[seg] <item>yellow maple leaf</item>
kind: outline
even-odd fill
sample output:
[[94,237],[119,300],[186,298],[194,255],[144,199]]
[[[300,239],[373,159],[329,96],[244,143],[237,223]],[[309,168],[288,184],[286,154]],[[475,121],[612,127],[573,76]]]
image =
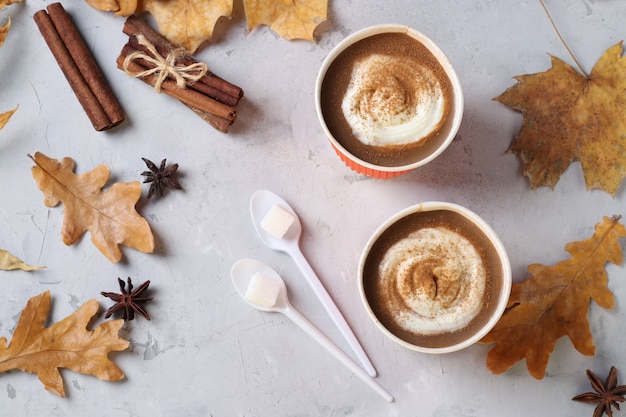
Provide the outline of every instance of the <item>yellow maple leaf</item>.
[[83,374],[96,376],[100,379],[110,381],[120,380],[125,376],[120,368],[106,356],[112,351],[122,351],[128,348],[130,342],[119,337],[118,333],[123,325],[124,320],[112,320],[102,323],[92,330],[87,330],[91,319],[97,314],[99,307],[97,300],[89,300],[71,315],[49,327],[44,326],[50,307],[50,293],[47,291],[30,299],[21,314],[9,345],[4,337],[0,337],[0,372],[18,369],[38,376],[46,389],[62,397],[65,396],[62,377],[58,368],[66,368]]
[[193,53],[206,41],[212,37],[215,25],[220,17],[231,17],[234,0],[171,0],[167,1],[151,0],[139,0],[136,14],[146,11],[153,15],[157,23],[159,32],[168,39]]
[[503,373],[518,361],[525,358],[529,373],[538,380],[544,377],[549,358],[559,337],[568,336],[574,346],[581,354],[589,356],[596,354],[587,316],[590,299],[605,309],[614,308],[614,296],[607,286],[608,277],[604,267],[609,262],[620,265],[624,259],[619,239],[626,236],[626,230],[617,217],[605,218],[596,225],[594,235],[588,239],[567,244],[565,249],[572,257],[553,266],[533,264],[528,267],[531,277],[520,283],[513,284],[507,310],[489,334],[482,339],[480,343],[496,343],[487,355],[487,367],[495,374]]
[[518,154],[523,163],[524,174],[530,179],[531,187],[546,186],[554,187],[561,175],[574,160],[580,161],[583,171],[587,189],[598,188],[614,195],[626,174],[626,77],[626,58],[622,57],[622,43],[620,42],[607,50],[598,61],[587,78],[558,58],[551,56],[552,68],[545,72],[514,77],[518,82],[494,99],[523,114],[522,127],[510,146],[509,151]]
[[205,42],[212,37],[215,25],[220,17],[230,17],[233,9],[233,0],[170,0],[166,1],[160,0],[86,0],[89,5],[99,10],[106,11],[112,11],[119,16],[139,15],[144,12],[148,12],[154,16],[159,32],[170,41],[183,47],[193,53]]
[[70,158],[63,158],[60,162],[38,152],[32,158],[36,165],[32,167],[32,174],[39,188],[44,194],[44,202],[46,206],[53,207],[62,202],[64,206],[64,219],[61,233],[63,242],[67,245],[75,244],[87,230],[91,233],[91,239],[95,246],[112,262],[118,262],[122,256],[119,245],[124,245],[148,253],[154,250],[154,238],[149,225],[145,219],[139,215],[135,208],[136,203],[141,196],[141,185],[139,181],[128,183],[115,183],[106,191],[101,190],[106,184],[109,178],[109,168],[105,165],[100,165],[91,171],[78,175],[74,173],[74,161]]
[[314,40],[313,35],[315,28],[327,18],[327,0],[244,0],[244,8],[249,31],[261,25],[266,25],[287,40],[296,39]]

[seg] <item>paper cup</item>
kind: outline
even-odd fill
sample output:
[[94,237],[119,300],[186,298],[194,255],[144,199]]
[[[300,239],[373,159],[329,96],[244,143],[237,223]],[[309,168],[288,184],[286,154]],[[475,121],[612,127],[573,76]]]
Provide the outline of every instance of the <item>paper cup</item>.
[[[384,179],[402,175],[433,160],[444,151],[454,138],[459,128],[463,113],[463,95],[460,82],[451,64],[445,55],[433,41],[421,33],[406,26],[391,24],[385,24],[365,28],[348,36],[333,49],[324,61],[318,73],[315,89],[315,100],[318,119],[334,150],[343,162],[354,171],[371,177]],[[341,138],[337,138],[330,130],[323,115],[322,102],[322,87],[329,68],[339,55],[356,42],[380,33],[405,33],[420,42],[434,55],[445,71],[452,85],[452,106],[445,123],[439,134],[420,147],[419,152],[412,151],[412,155],[409,161],[399,166],[390,166],[369,162],[352,154],[342,144]],[[342,112],[341,108],[337,108],[338,112]]]
[[[412,350],[428,353],[445,353],[457,351],[475,343],[485,336],[495,325],[501,317],[507,305],[512,283],[511,268],[507,253],[502,243],[490,226],[477,215],[465,208],[456,204],[441,202],[424,202],[401,211],[383,223],[373,234],[367,243],[362,253],[359,265],[358,280],[359,293],[368,314],[376,325],[385,335],[398,344]],[[397,322],[397,311],[390,313],[391,309],[386,308],[388,293],[380,289],[382,280],[378,268],[390,245],[398,239],[398,233],[404,236],[422,227],[426,218],[435,225],[454,225],[454,230],[464,236],[469,236],[474,247],[478,247],[487,273],[487,282],[484,293],[480,299],[481,305],[479,313],[470,322],[459,329],[441,332],[431,323],[427,323],[429,330],[421,334],[414,329],[408,330]],[[394,284],[392,288],[402,288],[401,297],[412,297],[424,287],[418,286],[419,290],[412,288],[408,290],[397,286],[405,282],[398,275],[385,282]],[[412,304],[401,313],[404,318],[422,314]],[[425,253],[426,249],[411,247],[411,250]],[[410,261],[402,259],[403,266],[410,268]],[[407,275],[413,279],[415,275]],[[412,253],[409,258],[416,256]]]

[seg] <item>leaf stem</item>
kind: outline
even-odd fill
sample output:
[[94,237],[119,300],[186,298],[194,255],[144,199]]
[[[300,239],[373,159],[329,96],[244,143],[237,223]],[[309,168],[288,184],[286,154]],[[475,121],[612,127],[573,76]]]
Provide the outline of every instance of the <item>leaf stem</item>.
[[563,38],[560,33],[554,21],[545,4],[543,0],[538,0],[544,10],[545,13],[550,21],[551,24],[558,36],[564,46],[578,67],[581,72],[585,77],[585,78],[589,78],[589,76],[583,68],[572,52]]

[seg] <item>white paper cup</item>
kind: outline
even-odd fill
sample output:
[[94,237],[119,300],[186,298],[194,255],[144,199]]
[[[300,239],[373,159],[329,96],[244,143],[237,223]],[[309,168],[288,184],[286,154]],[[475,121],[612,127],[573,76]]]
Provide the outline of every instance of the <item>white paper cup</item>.
[[[489,225],[477,215],[464,207],[452,203],[440,202],[425,202],[408,208],[397,213],[382,224],[373,234],[367,243],[362,253],[359,265],[358,276],[358,284],[360,296],[368,314],[379,329],[392,340],[402,346],[415,351],[435,354],[453,352],[467,347],[475,343],[485,336],[495,325],[501,317],[507,305],[512,283],[511,268],[509,259],[506,250],[498,237]],[[423,343],[413,339],[408,342],[409,337],[399,335],[397,331],[389,330],[392,326],[383,322],[377,315],[369,298],[373,298],[370,281],[375,274],[366,272],[366,268],[372,266],[376,267],[381,251],[375,256],[377,242],[381,242],[393,231],[392,227],[409,216],[418,216],[422,213],[440,211],[451,212],[468,221],[470,225],[468,230],[483,241],[485,245],[491,245],[486,253],[490,253],[491,261],[491,279],[497,279],[497,283],[488,283],[488,297],[482,308],[485,309],[480,320],[471,323],[450,341],[444,333],[444,338],[432,343],[432,336],[426,336],[427,341]],[[450,342],[440,342],[446,339]],[[372,265],[367,264],[372,261]]]
[[[462,118],[464,105],[462,88],[456,73],[448,59],[435,43],[425,35],[409,27],[395,24],[383,24],[366,28],[349,35],[336,46],[325,59],[318,73],[315,89],[315,99],[316,109],[319,121],[330,142],[331,146],[343,162],[354,171],[371,177],[385,179],[404,174],[433,160],[444,151],[454,138],[460,126]],[[350,153],[333,134],[329,129],[324,118],[321,104],[322,88],[327,71],[333,62],[346,48],[363,39],[382,33],[405,33],[423,44],[435,57],[444,69],[452,85],[453,101],[451,110],[447,117],[446,121],[438,136],[431,139],[421,147],[420,152],[416,153],[409,163],[398,166],[385,166],[366,161]],[[337,112],[343,111],[338,107]]]

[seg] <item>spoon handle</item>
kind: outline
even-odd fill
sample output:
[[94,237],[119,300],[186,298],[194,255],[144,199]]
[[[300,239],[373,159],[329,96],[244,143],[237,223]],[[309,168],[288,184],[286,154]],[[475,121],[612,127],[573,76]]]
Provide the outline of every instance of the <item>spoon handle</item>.
[[300,250],[292,250],[290,254],[312,288],[314,292],[323,305],[337,327],[355,353],[365,370],[370,376],[375,377],[377,373],[374,367],[342,314],[336,305],[312,268]]
[[357,364],[340,349],[318,329],[296,310],[290,306],[283,311],[286,316],[307,333],[357,376],[360,378],[380,395],[388,402],[394,402],[394,397],[381,386]]

